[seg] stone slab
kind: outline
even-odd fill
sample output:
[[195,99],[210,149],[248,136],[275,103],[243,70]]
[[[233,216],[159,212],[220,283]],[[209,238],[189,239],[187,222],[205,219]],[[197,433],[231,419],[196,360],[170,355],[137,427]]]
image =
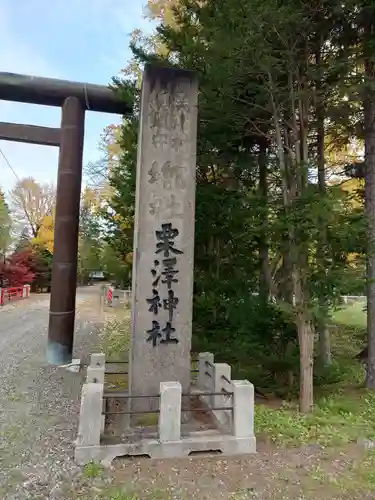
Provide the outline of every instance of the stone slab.
[[193,434],[189,437],[178,441],[164,443],[157,440],[142,440],[137,443],[127,443],[111,445],[85,446],[76,446],[75,451],[75,459],[78,464],[83,465],[91,461],[99,462],[106,466],[110,466],[112,462],[116,457],[123,456],[132,456],[147,455],[153,459],[178,458],[187,458],[191,453],[220,451],[225,456],[235,456],[251,454],[256,452],[256,437],[244,438],[237,438],[226,435],[198,432]]
[[[195,208],[197,101],[198,86],[195,72],[146,65],[143,77],[137,168],[136,208],[134,237],[132,307],[132,338],[129,387],[131,395],[147,395],[158,394],[160,383],[172,380],[180,382],[183,392],[188,392],[190,385],[191,363],[190,359],[192,319]],[[132,401],[132,409],[140,411],[144,409],[155,409],[155,400],[140,399]]]
[[180,439],[181,433],[181,384],[178,382],[162,382],[160,385],[160,403],[159,426],[159,438],[161,442],[172,441],[176,441]]
[[104,384],[105,376],[105,367],[103,366],[88,366],[87,369],[86,383],[97,383]]
[[81,360],[78,358],[72,359],[72,362],[68,365],[62,366],[64,367],[69,371],[75,373],[79,373],[81,368]]
[[233,405],[234,409],[233,414],[233,434],[238,438],[245,438],[254,435],[254,386],[248,380],[232,380],[233,400]]
[[90,359],[90,366],[95,367],[101,367],[105,366],[105,354],[103,353],[92,353]]
[[100,443],[100,438],[102,427],[103,388],[103,384],[95,383],[85,383],[82,388],[81,405],[78,434],[76,444],[81,445],[95,445]]

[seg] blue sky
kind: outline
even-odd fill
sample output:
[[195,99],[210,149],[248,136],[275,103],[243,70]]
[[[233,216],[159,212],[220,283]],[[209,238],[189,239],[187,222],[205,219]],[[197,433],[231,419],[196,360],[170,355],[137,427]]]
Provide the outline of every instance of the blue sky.
[[[26,74],[100,84],[108,84],[113,76],[117,75],[130,58],[129,44],[130,34],[136,27],[149,32],[152,26],[143,18],[145,0],[0,0],[0,71]],[[0,141],[0,146],[19,177],[32,176],[39,182],[56,182],[58,152],[56,148]],[[0,101],[0,121],[49,126],[60,126],[60,108],[55,108]],[[104,126],[119,122],[118,116],[89,112],[86,115],[86,127],[84,157],[84,164],[99,158],[98,143]],[[0,186],[7,192],[17,180],[0,155]]]

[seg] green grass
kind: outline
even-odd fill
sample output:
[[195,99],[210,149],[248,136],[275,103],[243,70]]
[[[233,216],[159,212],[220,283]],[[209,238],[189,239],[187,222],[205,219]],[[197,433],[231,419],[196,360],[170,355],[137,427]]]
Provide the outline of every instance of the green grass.
[[102,475],[103,471],[103,467],[99,464],[92,462],[88,462],[84,467],[84,476],[87,478],[94,478]]
[[79,497],[74,497],[74,499],[79,498],[82,500],[141,500],[140,496],[130,493],[131,494],[126,493],[119,489],[110,488],[109,490],[98,493],[90,492],[89,496],[83,496],[79,493]]
[[366,312],[363,310],[367,303],[364,301],[359,301],[352,304],[342,307],[338,309],[332,313],[332,319],[335,324],[355,327],[362,328],[366,328],[367,319],[366,316]]
[[257,406],[255,414],[255,431],[257,435],[276,444],[286,446],[298,446],[310,443],[315,443],[327,446],[339,446],[353,442],[360,438],[375,439],[375,394],[359,388],[358,391],[350,394],[344,390],[330,396],[322,398],[316,402],[314,412],[308,415],[299,414],[296,403],[286,403],[277,409],[263,405]]
[[131,337],[130,328],[130,319],[129,312],[121,311],[117,316],[107,321],[101,335],[101,347],[106,355],[106,359],[121,360],[127,360]]
[[373,491],[375,491],[375,452],[372,450],[367,452],[367,454],[364,459],[359,462],[354,464],[349,471],[344,486],[346,485],[353,490],[361,490],[365,484],[366,489]]
[[255,425],[256,433],[265,439],[279,445],[288,446],[295,446],[311,443],[316,443],[327,446],[334,446],[343,445],[355,441],[359,438],[375,439],[375,393],[363,389],[364,379],[364,371],[362,366],[354,357],[363,348],[365,341],[366,313],[363,309],[365,303],[361,301],[343,307],[333,313],[332,318],[334,325],[332,329],[331,336],[333,363],[331,367],[316,370],[315,379],[315,404],[313,414],[303,415],[298,412],[297,402],[282,402],[278,407],[263,405],[257,406],[255,414]]

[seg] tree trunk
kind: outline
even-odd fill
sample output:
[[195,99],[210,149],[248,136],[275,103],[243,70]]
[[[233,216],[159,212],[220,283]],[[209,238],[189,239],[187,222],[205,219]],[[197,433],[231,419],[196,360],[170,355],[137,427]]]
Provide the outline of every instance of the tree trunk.
[[[374,94],[375,66],[369,56],[365,63],[365,72],[368,82],[365,90],[364,109],[365,160],[365,211],[367,219],[368,229],[367,270],[367,318],[368,348],[369,348],[366,386],[371,389],[375,389],[375,101]],[[370,32],[375,31],[372,25],[368,28]],[[372,33],[366,33],[368,36]]]
[[[301,98],[297,97],[294,85],[295,75],[290,72],[289,74],[292,129],[294,133],[290,134],[289,125],[284,128],[284,135],[281,131],[279,112],[274,95],[271,91],[271,103],[273,107],[273,113],[277,151],[281,174],[283,202],[287,223],[288,244],[284,254],[284,264],[290,265],[291,269],[288,280],[291,285],[293,297],[293,311],[298,335],[300,351],[300,411],[304,413],[312,412],[313,403],[313,369],[314,337],[309,308],[309,296],[307,283],[308,267],[308,243],[298,231],[298,227],[290,216],[297,207],[297,202],[302,196],[307,187],[308,157],[308,95],[307,91]],[[298,78],[301,83],[301,87],[305,91],[304,79]],[[272,75],[268,74],[272,91],[273,87]],[[283,143],[283,136],[288,143]]]
[[301,413],[308,413],[312,411],[313,407],[313,376],[314,354],[314,329],[312,323],[310,314],[307,307],[308,303],[306,281],[304,276],[305,253],[303,248],[291,242],[291,251],[293,266],[292,278],[293,292],[295,303],[294,307],[295,313],[295,319],[298,335],[300,354],[300,381],[299,408]]
[[312,411],[313,407],[313,363],[314,341],[314,332],[311,323],[306,315],[302,311],[297,314],[297,320],[296,320],[298,332],[300,352],[300,387],[299,408],[301,413],[308,413]]
[[[326,195],[325,160],[325,146],[324,142],[325,138],[324,119],[325,115],[324,110],[322,93],[319,85],[317,85],[317,103],[316,107],[317,127],[317,153],[318,175],[318,184],[320,193],[323,199]],[[316,323],[317,330],[319,337],[320,358],[324,366],[328,366],[332,364],[331,350],[330,345],[330,333],[327,324],[329,309],[326,296],[324,293],[319,299],[319,317]],[[320,239],[318,243],[318,249],[317,253],[318,261],[318,265],[325,274],[328,270],[326,265],[327,243],[327,229],[324,217],[320,217]],[[320,63],[320,49],[316,55],[316,61],[317,67]]]
[[260,298],[264,303],[268,302],[271,284],[271,278],[269,261],[268,232],[268,181],[267,176],[268,172],[267,165],[267,140],[262,140],[259,145],[260,148],[258,160],[259,170],[259,193],[263,214],[263,221],[261,229],[259,248],[260,269],[259,286],[259,292]]

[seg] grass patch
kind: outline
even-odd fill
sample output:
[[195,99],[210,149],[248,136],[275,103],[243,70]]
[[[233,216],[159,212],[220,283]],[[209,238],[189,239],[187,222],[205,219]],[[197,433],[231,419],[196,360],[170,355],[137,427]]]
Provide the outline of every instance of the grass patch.
[[115,318],[110,318],[105,324],[101,336],[101,348],[106,355],[106,359],[120,360],[124,361],[128,361],[128,353],[131,339],[130,322],[130,315],[128,311],[121,311],[121,314],[117,314]]
[[[100,335],[101,340],[100,344],[101,350],[105,353],[107,361],[111,360],[116,361],[128,361],[129,355],[129,350],[131,339],[130,316],[129,311],[121,310],[114,310],[110,317],[108,318]],[[105,385],[107,389],[116,388],[128,389],[128,375],[112,373],[114,374],[106,374]],[[128,364],[123,363],[118,371],[127,371]]]
[[298,404],[294,402],[283,402],[275,408],[275,405],[258,405],[255,414],[255,425],[256,433],[265,439],[279,445],[288,446],[296,446],[311,443],[315,443],[327,446],[338,446],[354,442],[359,438],[375,439],[375,393],[363,388],[364,378],[364,369],[354,357],[363,348],[365,341],[366,314],[363,310],[365,303],[362,301],[351,304],[336,311],[332,315],[332,319],[335,323],[332,327],[331,336],[333,363],[329,368],[316,367],[315,381],[315,404],[313,413],[309,415],[303,415],[298,412]]
[[135,426],[146,427],[150,427],[157,426],[158,424],[159,418],[158,414],[150,414],[152,413],[148,414],[141,415],[136,419]]
[[333,312],[331,316],[332,319],[335,324],[355,327],[362,328],[366,328],[367,320],[366,312],[364,309],[366,305],[366,301],[358,301],[348,305],[340,308]]
[[102,475],[103,471],[103,467],[101,465],[94,462],[89,462],[84,466],[84,470],[83,472],[85,477],[88,478],[94,478]]
[[303,415],[298,412],[298,406],[296,402],[283,403],[278,407],[262,405],[257,406],[255,414],[255,425],[256,433],[265,439],[279,445],[290,446],[296,446],[311,443],[316,443],[327,446],[335,446],[342,445],[355,441],[359,438],[375,439],[375,394],[362,388],[364,380],[364,370],[360,363],[353,358],[363,346],[365,313],[362,311],[363,303],[354,303],[335,313],[334,318],[336,322],[331,332],[331,337],[333,360],[332,366],[323,369],[317,367],[315,378],[316,389],[315,394],[315,405],[313,413],[308,415]]
[[370,490],[375,492],[375,451],[371,450],[364,459],[354,464],[348,472],[348,476],[343,481],[343,487],[347,489],[351,489],[354,491],[362,491],[364,487],[366,491]]
[[110,487],[110,488],[97,494],[93,496],[88,497],[84,496],[85,497],[79,496],[83,500],[103,500],[181,500],[187,498],[173,495],[170,491],[163,489],[155,489],[155,488],[143,490],[141,494],[139,494],[133,491],[127,491],[120,487]]
[[109,491],[95,494],[91,492],[90,496],[86,496],[82,497],[80,494],[79,498],[82,500],[141,500],[140,496],[130,493],[126,493],[119,489],[110,489]]
[[336,446],[354,442],[359,438],[375,439],[375,394],[365,390],[358,389],[357,393],[348,394],[345,390],[318,400],[312,414],[304,415],[298,413],[296,403],[285,403],[277,409],[263,405],[257,406],[255,414],[255,430],[257,435],[278,445],[295,446],[311,443],[315,443],[327,446]]

